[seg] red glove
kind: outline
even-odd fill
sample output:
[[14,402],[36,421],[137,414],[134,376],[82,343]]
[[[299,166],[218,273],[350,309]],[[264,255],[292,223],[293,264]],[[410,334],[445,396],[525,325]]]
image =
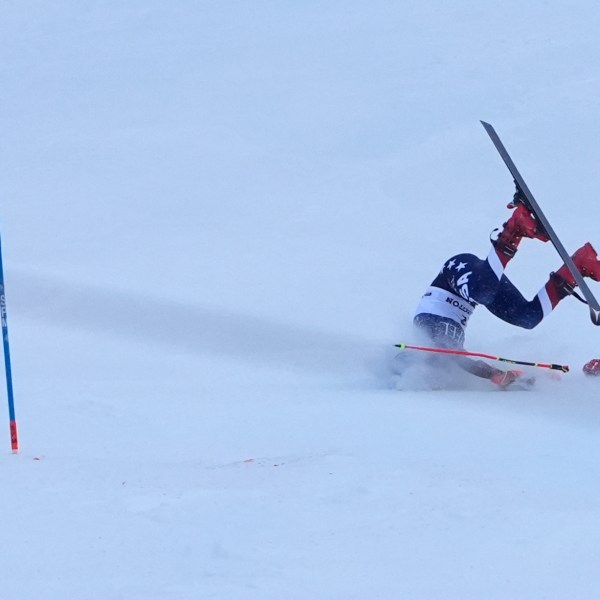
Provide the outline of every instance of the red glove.
[[491,381],[496,384],[503,389],[507,387],[512,383],[519,379],[523,375],[523,371],[519,370],[513,370],[503,371],[499,370],[490,377]]
[[587,375],[596,376],[600,376],[600,359],[593,359],[586,363],[583,368],[583,372]]

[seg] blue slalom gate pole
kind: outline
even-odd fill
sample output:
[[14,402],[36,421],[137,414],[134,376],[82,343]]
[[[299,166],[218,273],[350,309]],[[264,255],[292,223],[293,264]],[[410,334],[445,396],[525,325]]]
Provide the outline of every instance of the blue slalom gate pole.
[[1,246],[1,239],[0,242],[0,313],[3,343],[8,402],[10,433],[12,453],[17,453],[19,448],[18,445],[18,439],[17,426],[15,414],[13,390],[10,355],[8,333],[6,303],[3,264]]

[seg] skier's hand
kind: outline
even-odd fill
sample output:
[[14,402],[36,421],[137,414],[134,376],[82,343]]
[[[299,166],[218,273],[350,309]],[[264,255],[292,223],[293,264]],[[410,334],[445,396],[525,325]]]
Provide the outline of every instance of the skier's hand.
[[519,370],[513,370],[503,371],[499,370],[489,378],[490,380],[501,388],[505,388],[514,382],[518,379],[523,375],[523,371]]
[[593,359],[586,363],[583,368],[583,372],[587,375],[596,376],[600,375],[600,359]]

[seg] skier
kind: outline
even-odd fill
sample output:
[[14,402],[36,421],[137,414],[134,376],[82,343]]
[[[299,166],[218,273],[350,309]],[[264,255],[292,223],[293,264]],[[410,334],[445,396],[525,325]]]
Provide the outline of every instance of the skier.
[[[413,322],[417,329],[434,345],[442,348],[463,349],[466,324],[477,305],[482,304],[494,315],[511,324],[528,329],[534,328],[554,309],[563,298],[574,293],[576,282],[566,265],[553,272],[544,286],[532,300],[526,300],[504,273],[507,264],[514,256],[522,239],[526,237],[546,242],[550,239],[541,225],[523,202],[520,190],[516,191],[512,202],[507,205],[513,212],[496,239],[492,240],[492,247],[485,261],[469,253],[455,255],[446,262],[419,302]],[[497,369],[482,361],[477,361],[464,357],[458,357],[454,360],[461,368],[476,376],[488,379],[501,388],[505,388],[522,378],[522,371]],[[592,245],[588,242],[573,254],[572,259],[582,276],[600,281],[600,262]],[[600,373],[600,360],[597,369]]]

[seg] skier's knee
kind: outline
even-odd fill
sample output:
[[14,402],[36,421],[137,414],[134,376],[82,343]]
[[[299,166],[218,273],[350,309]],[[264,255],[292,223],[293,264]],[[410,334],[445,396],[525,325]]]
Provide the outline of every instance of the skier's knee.
[[519,323],[519,326],[525,329],[526,329],[530,330],[535,328],[540,322],[540,320],[530,319]]

